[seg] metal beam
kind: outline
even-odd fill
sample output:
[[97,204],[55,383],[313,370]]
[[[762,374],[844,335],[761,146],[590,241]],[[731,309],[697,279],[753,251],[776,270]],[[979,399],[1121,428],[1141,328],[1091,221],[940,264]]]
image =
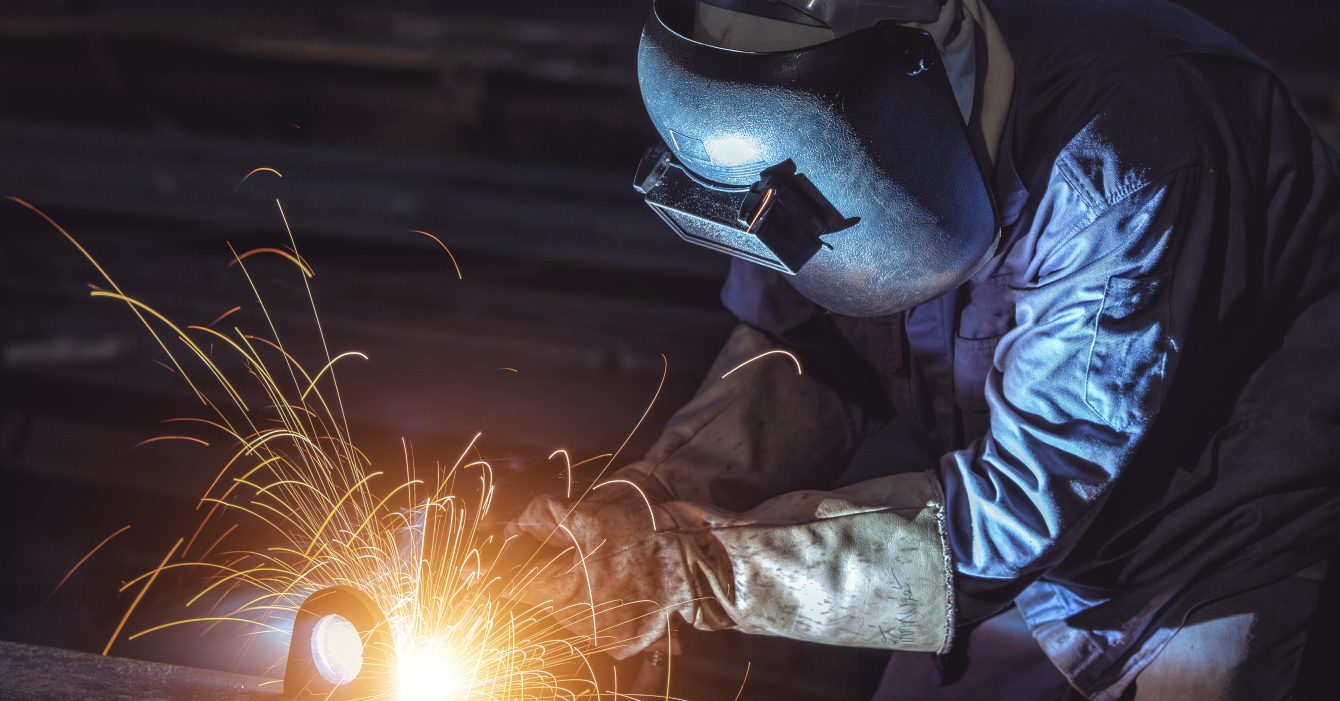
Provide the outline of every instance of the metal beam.
[[278,698],[278,685],[262,686],[265,680],[238,675],[176,666],[10,642],[0,642],[0,697],[12,701],[86,701],[92,699],[103,701],[256,701]]

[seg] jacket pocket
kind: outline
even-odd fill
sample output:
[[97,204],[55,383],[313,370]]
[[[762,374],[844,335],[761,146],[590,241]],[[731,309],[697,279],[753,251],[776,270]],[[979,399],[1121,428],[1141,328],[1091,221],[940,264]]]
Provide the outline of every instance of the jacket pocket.
[[955,403],[960,410],[972,412],[985,412],[989,408],[985,396],[985,385],[987,377],[993,365],[995,351],[1004,334],[992,338],[980,339],[956,338],[954,344],[954,393]]
[[954,399],[962,424],[964,438],[969,441],[985,435],[990,427],[989,404],[985,396],[986,381],[994,362],[995,351],[1004,334],[992,338],[976,339],[955,338],[954,351]]
[[1095,332],[1086,372],[1085,403],[1104,421],[1118,431],[1147,424],[1157,412],[1162,402],[1167,368],[1169,343],[1167,285],[1168,275],[1137,279],[1119,277],[1109,277],[1095,324]]
[[989,407],[985,395],[986,380],[993,366],[996,348],[1015,323],[1015,293],[1010,286],[1010,274],[997,274],[979,283],[974,283],[970,290],[970,301],[959,314],[953,349],[954,401],[962,421],[964,438],[971,440],[985,434],[990,425]]

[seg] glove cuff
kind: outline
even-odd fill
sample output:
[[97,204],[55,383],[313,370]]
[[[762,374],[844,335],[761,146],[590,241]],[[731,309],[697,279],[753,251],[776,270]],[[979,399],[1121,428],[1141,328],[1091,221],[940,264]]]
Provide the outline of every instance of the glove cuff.
[[793,492],[774,499],[740,515],[691,502],[669,502],[661,506],[674,519],[698,605],[694,607],[693,625],[710,630],[734,627],[744,632],[774,635],[829,644],[944,653],[951,647],[955,619],[953,561],[946,534],[943,492],[933,471],[886,477],[832,492]]

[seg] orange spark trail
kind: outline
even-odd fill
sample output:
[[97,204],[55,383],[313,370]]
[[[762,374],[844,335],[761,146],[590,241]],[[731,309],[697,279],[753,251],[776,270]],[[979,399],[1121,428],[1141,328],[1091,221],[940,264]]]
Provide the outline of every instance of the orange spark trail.
[[134,447],[140,447],[158,442],[172,440],[180,440],[194,443],[208,447],[209,443],[196,437],[180,435],[170,435],[166,436],[159,436],[147,439],[136,444]]
[[668,375],[669,358],[662,353],[663,371],[656,390],[644,411],[617,450],[610,454],[610,459],[596,478],[597,482],[611,466],[626,447],[648,417],[663,391]]
[[106,537],[79,560],[65,575],[46,597],[48,601],[70,578],[79,569],[96,553],[108,543],[116,537],[130,529],[131,525],[127,524]]
[[182,625],[204,622],[235,622],[259,627],[264,629],[268,632],[283,633],[282,629],[249,619],[237,617],[218,616],[178,620],[166,623],[138,632],[128,637],[128,640],[133,640],[158,631]]
[[279,255],[287,259],[291,262],[298,266],[307,278],[314,278],[314,271],[306,263],[296,256],[285,250],[271,247],[263,247],[247,251],[236,256],[234,260],[229,263],[229,267],[232,267],[254,255],[265,253]]
[[738,701],[743,692],[749,676],[750,671],[752,666],[752,662],[746,662],[746,669],[740,686],[734,699],[734,701]]
[[241,305],[235,306],[222,314],[205,326],[212,327],[228,317],[241,310]]
[[327,372],[331,370],[335,363],[344,358],[349,357],[357,357],[363,360],[368,360],[368,356],[362,352],[354,351],[350,351],[341,354],[332,359],[314,376],[306,389],[300,396],[300,401],[305,400],[309,394],[313,391],[319,381]]
[[246,174],[239,182],[235,189],[235,191],[241,187],[249,178],[258,173],[265,172],[270,173],[280,178],[283,178],[283,174],[279,171],[273,168],[267,167],[258,167]]
[[603,487],[614,484],[624,484],[633,488],[643,500],[647,507],[651,520],[653,533],[659,530],[656,520],[654,509],[648,496],[642,488],[632,481],[621,479],[615,479],[603,482],[594,486],[591,491],[593,492]]
[[789,358],[795,365],[798,375],[803,375],[803,370],[800,361],[793,353],[785,350],[771,350],[758,355],[744,362],[722,375],[720,379],[725,379],[739,370],[763,358],[773,355],[783,355]]
[[[119,286],[83,245],[71,234],[41,209],[18,197],[6,196],[8,200],[33,212],[71,243],[117,293],[124,296]],[[171,361],[178,375],[182,377],[195,395],[203,403],[208,403],[204,394],[190,379],[166,344],[137,307],[131,303],[130,308]]]
[[569,452],[565,449],[559,449],[552,452],[547,459],[552,460],[555,456],[562,455],[564,460],[565,466],[564,472],[566,481],[566,489],[565,493],[567,498],[571,498],[572,486],[572,472],[576,467],[605,458],[613,457],[613,453],[603,453],[580,461],[572,464]]
[[745,232],[751,232],[754,227],[768,208],[775,193],[775,188],[769,188],[765,193],[762,201],[757,211],[751,220]]
[[557,528],[562,530],[572,541],[585,582],[591,609],[592,643],[598,646],[598,630],[594,592],[589,570],[586,564],[587,558],[595,553],[583,553],[580,544],[575,535],[565,524],[559,523]]
[[[650,414],[664,389],[665,384],[668,377],[668,357],[662,354],[663,370],[657,389],[640,417],[619,447],[612,453],[608,454],[609,459],[596,476],[594,482],[599,482],[624,450]],[[594,487],[588,487],[583,493],[569,508],[560,521],[559,528],[563,528],[562,524],[569,518],[583,499],[593,491]],[[545,546],[557,531],[555,528],[541,543],[541,547]],[[521,566],[524,568],[529,566],[534,557],[534,555]]]
[[107,656],[115,641],[119,636],[125,625],[145,594],[153,584],[158,575],[183,543],[184,539],[179,538],[143,586],[115,629],[112,635],[101,654]]
[[237,529],[240,524],[238,523],[234,523],[207,548],[199,557],[200,560],[207,560],[210,554],[233,532]]
[[463,280],[461,269],[456,258],[449,248],[436,236],[428,232],[420,230],[411,230],[411,232],[425,236],[436,242],[448,255],[454,267],[459,280]]
[[547,459],[551,460],[556,456],[561,454],[564,458],[565,466],[564,472],[566,480],[566,487],[565,494],[566,498],[571,498],[572,484],[572,466],[570,456],[566,449],[558,449],[549,455]]

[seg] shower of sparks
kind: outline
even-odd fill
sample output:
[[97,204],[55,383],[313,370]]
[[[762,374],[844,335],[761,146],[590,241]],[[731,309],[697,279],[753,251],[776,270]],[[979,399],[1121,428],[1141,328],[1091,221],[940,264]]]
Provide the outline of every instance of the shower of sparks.
[[762,353],[741,363],[721,376],[721,379],[725,379],[745,367],[755,362],[770,356],[777,355],[781,355],[790,359],[795,366],[798,375],[804,374],[800,361],[794,354],[789,351],[777,349]]
[[[199,522],[168,549],[158,566],[123,583],[121,591],[135,594],[104,648],[178,626],[243,623],[259,635],[288,636],[293,615],[310,594],[331,586],[352,587],[371,598],[389,621],[394,669],[365,666],[387,698],[399,701],[593,699],[648,698],[601,687],[589,657],[619,643],[597,629],[573,634],[576,623],[619,608],[621,602],[581,603],[556,610],[553,604],[530,606],[514,603],[517,593],[537,579],[561,574],[579,551],[570,531],[561,523],[549,540],[573,545],[541,551],[486,531],[483,521],[495,496],[491,465],[478,457],[478,434],[451,463],[420,472],[407,443],[399,477],[376,468],[351,438],[335,372],[340,359],[367,356],[355,351],[332,355],[321,332],[324,357],[315,373],[287,351],[245,261],[255,254],[274,254],[294,265],[305,285],[315,274],[290,236],[289,249],[269,248],[233,253],[232,261],[249,284],[268,333],[213,328],[237,311],[235,307],[208,325],[182,325],[123,291],[87,249],[49,216],[21,199],[8,198],[34,212],[71,243],[99,273],[108,288],[94,287],[90,295],[124,302],[167,356],[165,366],[187,384],[207,415],[167,421],[195,426],[210,439],[176,433],[152,439],[230,446],[230,455],[198,500]],[[180,616],[164,622],[141,622],[136,610],[159,578],[167,573],[195,575],[196,586],[182,596]],[[603,459],[603,468],[582,496],[605,485],[633,486],[621,480],[600,481],[628,440],[617,451],[575,462],[561,449],[569,495],[574,467]],[[227,541],[241,524],[269,532],[268,548],[232,548]],[[128,528],[109,535],[68,573],[57,589],[96,552]],[[314,323],[320,323],[307,287]],[[210,544],[197,554],[196,543]]]

